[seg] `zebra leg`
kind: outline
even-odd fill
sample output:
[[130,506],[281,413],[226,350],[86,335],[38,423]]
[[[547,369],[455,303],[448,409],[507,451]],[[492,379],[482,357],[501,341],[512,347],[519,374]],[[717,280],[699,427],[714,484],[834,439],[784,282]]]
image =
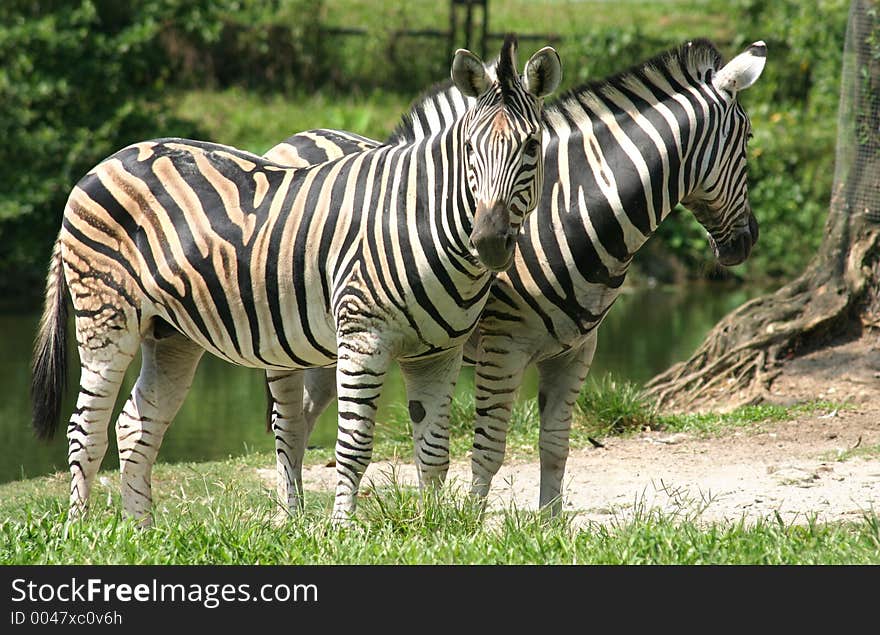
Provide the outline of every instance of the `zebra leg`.
[[318,418],[336,396],[336,371],[334,367],[308,369],[304,372],[303,393],[303,414],[305,418],[307,434],[310,435]]
[[[138,337],[134,336],[116,341],[104,341],[100,347],[95,346],[84,338],[79,340],[78,346],[81,363],[81,375],[78,399],[67,429],[68,447],[68,461],[71,478],[69,506],[69,519],[73,520],[83,516],[87,510],[91,488],[108,446],[107,431],[112,413],[125,372],[136,352]],[[81,336],[81,320],[77,317],[77,335]]]
[[141,345],[142,365],[137,381],[117,420],[116,429],[120,466],[123,512],[144,527],[152,524],[151,511],[152,504],[151,481],[152,470],[166,430],[177,413],[191,385],[194,374],[204,349],[177,332],[159,339],[153,335],[146,337]]
[[539,442],[540,464],[540,484],[539,505],[553,516],[558,516],[562,509],[562,483],[568,454],[572,411],[590,368],[596,347],[596,331],[594,330],[586,342],[562,355],[538,362],[540,426]]
[[272,430],[275,438],[278,504],[282,506],[283,511],[292,515],[302,510],[302,465],[308,433],[303,416],[303,371],[278,371],[268,370],[266,374],[272,401]]
[[345,524],[352,518],[356,508],[356,499],[360,482],[372,456],[375,417],[390,361],[388,353],[377,346],[368,346],[362,341],[349,342],[343,339],[338,345],[336,380],[338,399],[338,427],[336,449],[337,482],[332,517],[334,523]]
[[488,494],[492,480],[502,465],[506,447],[506,437],[515,397],[522,381],[523,373],[530,360],[526,353],[512,348],[508,337],[482,335],[477,365],[475,371],[475,395],[476,413],[472,459],[472,494],[484,499]]
[[449,423],[451,403],[456,382],[460,372],[462,360],[462,348],[458,347],[425,360],[399,362],[406,386],[409,413],[412,425],[415,457],[421,489],[443,486],[449,467]]

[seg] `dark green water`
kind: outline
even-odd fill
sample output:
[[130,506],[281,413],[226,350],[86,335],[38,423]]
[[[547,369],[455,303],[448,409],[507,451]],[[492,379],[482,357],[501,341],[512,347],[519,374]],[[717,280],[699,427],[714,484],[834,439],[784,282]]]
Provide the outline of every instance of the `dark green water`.
[[[689,355],[719,318],[757,293],[747,288],[724,289],[710,284],[672,290],[646,289],[623,295],[610,312],[600,330],[598,348],[591,374],[595,378],[611,372],[616,377],[640,383]],[[195,378],[194,385],[173,425],[167,433],[158,459],[163,462],[211,460],[258,450],[273,450],[273,438],[265,432],[265,396],[262,372],[234,366],[205,354]],[[35,441],[30,430],[29,367],[32,343],[38,319],[38,312],[0,314],[0,382],[5,397],[0,401],[0,483],[66,469],[65,423],[60,424],[57,438],[49,445]],[[335,407],[329,408],[321,418],[309,443],[331,447],[335,440]],[[389,377],[379,418],[392,406],[404,403],[403,383],[398,372]],[[118,401],[120,408],[136,378],[140,362],[136,359],[130,368]],[[112,421],[109,432],[111,443],[102,468],[118,466]],[[528,374],[520,399],[536,397],[536,375],[533,368]],[[68,386],[77,386],[79,373],[75,348],[72,344]],[[457,390],[473,390],[473,370],[465,368]],[[62,416],[65,422],[75,404],[76,394],[68,394]]]

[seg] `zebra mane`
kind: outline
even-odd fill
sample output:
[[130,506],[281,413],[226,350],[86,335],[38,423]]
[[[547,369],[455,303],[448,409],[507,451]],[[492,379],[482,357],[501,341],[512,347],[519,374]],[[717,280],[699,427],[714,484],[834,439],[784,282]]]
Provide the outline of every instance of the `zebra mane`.
[[437,101],[438,97],[448,94],[451,90],[455,90],[452,80],[446,79],[431,86],[412,102],[408,111],[402,116],[400,121],[389,137],[385,140],[385,144],[391,145],[411,143],[417,141],[419,137],[416,133],[414,121],[430,102]]
[[656,84],[656,79],[675,71],[683,72],[694,81],[704,81],[710,78],[706,71],[715,71],[722,65],[723,59],[715,45],[707,39],[698,39],[686,42],[675,48],[668,50],[648,59],[610,77],[586,83],[564,92],[552,104],[548,104],[544,112],[545,122],[548,114],[565,112],[567,104],[576,105],[591,94],[599,94],[608,89],[624,88],[634,80],[650,85]]
[[[397,126],[385,142],[389,145],[411,143],[416,141],[422,136],[416,133],[414,122],[432,101],[439,110],[441,99],[446,102],[446,97],[451,91],[456,90],[451,79],[446,79],[431,86],[412,102],[408,111],[402,117]],[[501,53],[486,66],[491,78],[498,83],[500,89],[502,101],[506,102],[514,87],[521,80],[515,66],[515,58],[517,47],[517,40],[514,34],[506,34]],[[431,132],[440,132],[432,129]]]
[[515,35],[509,33],[505,37],[502,47],[501,53],[495,64],[497,79],[501,89],[502,100],[506,103],[510,94],[514,91],[516,86],[520,84],[521,81],[516,69],[516,62],[517,40]]
[[[653,79],[665,71],[682,70],[694,78],[702,77],[707,70],[715,71],[721,66],[723,59],[715,45],[707,39],[697,39],[686,42],[675,48],[670,49],[610,77],[586,83],[568,90],[546,106],[543,115],[545,122],[548,113],[564,112],[568,103],[576,103],[589,94],[601,93],[604,88],[624,86],[635,78],[649,84],[655,84]],[[439,111],[441,101],[447,102],[449,93],[455,89],[451,80],[447,79],[430,87],[411,103],[409,111],[403,115],[396,128],[386,140],[385,144],[402,144],[415,142],[421,135],[417,134],[414,122],[425,109],[433,103],[434,108]],[[499,58],[495,58],[488,66],[490,73],[494,73],[499,63]]]

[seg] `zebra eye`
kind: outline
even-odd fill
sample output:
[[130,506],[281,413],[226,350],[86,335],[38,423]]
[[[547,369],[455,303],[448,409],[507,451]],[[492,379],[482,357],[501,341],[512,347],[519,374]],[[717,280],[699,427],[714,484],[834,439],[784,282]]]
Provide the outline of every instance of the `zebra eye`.
[[541,144],[539,140],[535,138],[530,138],[526,143],[523,151],[525,155],[533,156],[537,153],[540,148]]
[[466,141],[465,144],[465,149],[468,154],[469,155],[473,153],[473,147],[470,141]]

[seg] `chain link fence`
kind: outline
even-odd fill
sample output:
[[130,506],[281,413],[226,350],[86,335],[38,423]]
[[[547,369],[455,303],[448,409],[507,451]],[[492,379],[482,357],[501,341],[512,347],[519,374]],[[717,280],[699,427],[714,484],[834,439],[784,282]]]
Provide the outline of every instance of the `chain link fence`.
[[850,11],[843,59],[835,171],[831,212],[864,215],[868,220],[880,223],[880,0],[853,0]]

